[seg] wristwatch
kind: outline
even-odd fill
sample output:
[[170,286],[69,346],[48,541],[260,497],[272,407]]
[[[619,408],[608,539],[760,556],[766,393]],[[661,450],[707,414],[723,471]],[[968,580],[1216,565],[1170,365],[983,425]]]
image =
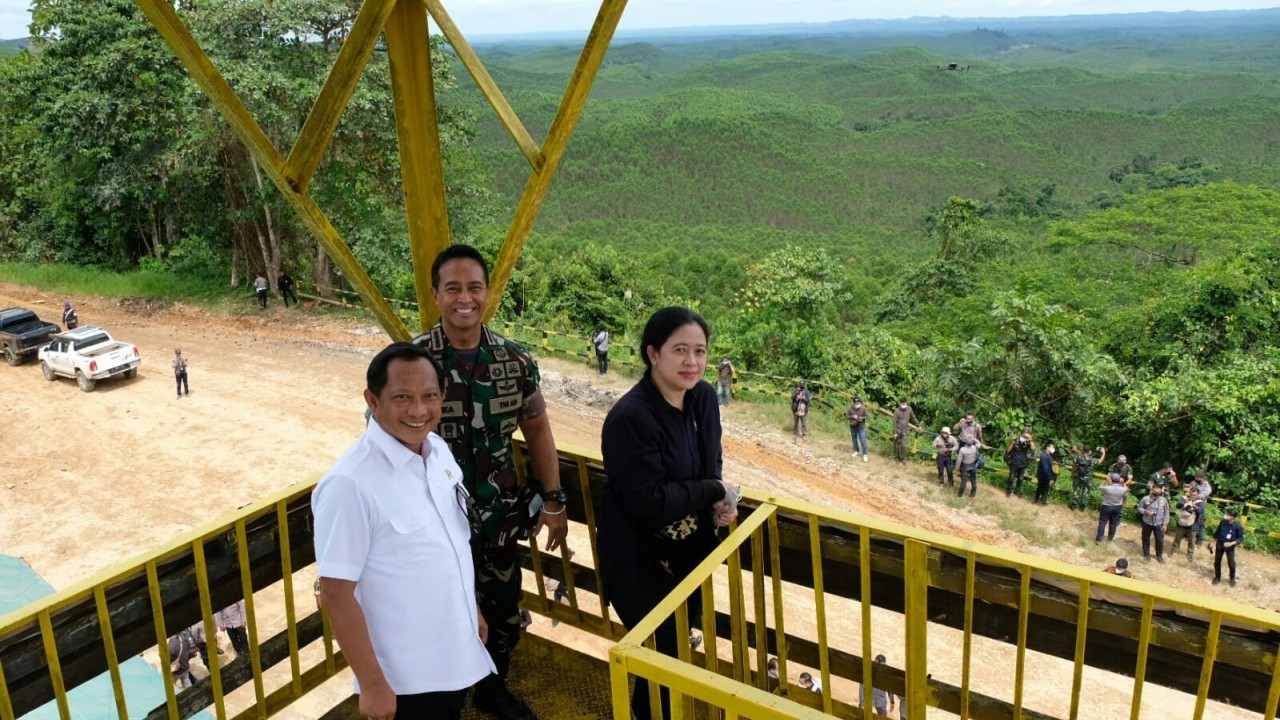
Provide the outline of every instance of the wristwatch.
[[567,494],[561,486],[554,489],[542,491],[540,494],[545,503],[553,503],[566,504],[567,500]]

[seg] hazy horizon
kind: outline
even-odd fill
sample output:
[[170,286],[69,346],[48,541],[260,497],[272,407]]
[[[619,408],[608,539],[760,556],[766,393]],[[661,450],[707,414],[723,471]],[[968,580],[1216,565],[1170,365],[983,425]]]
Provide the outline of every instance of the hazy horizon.
[[[730,0],[657,0],[629,4],[619,28],[620,32],[701,27],[762,25],[792,23],[822,23],[846,20],[902,20],[914,18],[1000,18],[1059,17],[1073,15],[1118,15],[1149,12],[1256,10],[1276,7],[1276,0],[1234,0],[1229,4],[1216,0],[1044,0],[816,0],[777,0],[756,6]],[[591,24],[600,4],[581,0],[473,0],[469,2],[446,2],[446,6],[457,25],[470,36],[547,33],[585,31]],[[0,40],[27,37],[30,19],[29,4],[26,0],[0,0]]]

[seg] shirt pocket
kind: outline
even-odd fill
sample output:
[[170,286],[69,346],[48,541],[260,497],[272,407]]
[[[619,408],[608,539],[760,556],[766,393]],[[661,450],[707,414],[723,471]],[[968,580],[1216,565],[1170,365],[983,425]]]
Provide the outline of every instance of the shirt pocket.
[[394,557],[397,564],[402,567],[411,567],[429,563],[433,550],[433,533],[429,531],[430,519],[425,511],[409,508],[403,508],[389,518],[388,523],[392,531],[392,537],[395,547]]

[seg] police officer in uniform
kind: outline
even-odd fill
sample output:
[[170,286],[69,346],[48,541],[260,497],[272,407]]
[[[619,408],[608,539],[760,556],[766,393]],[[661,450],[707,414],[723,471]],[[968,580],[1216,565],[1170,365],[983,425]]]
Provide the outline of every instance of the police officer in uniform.
[[[566,496],[560,485],[557,453],[535,362],[521,346],[496,334],[482,322],[488,302],[488,266],[481,253],[468,245],[452,245],[437,256],[432,267],[432,296],[441,310],[441,321],[413,341],[427,347],[445,372],[444,402],[438,433],[448,444],[461,469],[477,515],[473,540],[477,556],[476,586],[482,612],[490,630],[486,646],[498,671],[476,684],[473,702],[478,710],[503,719],[537,718],[529,704],[506,687],[511,654],[520,637],[521,569],[518,562],[517,542],[527,531],[532,499],[540,494],[544,505],[534,515],[532,532],[548,527],[547,551],[556,551],[567,535]],[[511,438],[518,427],[522,432],[541,488],[518,484]]]

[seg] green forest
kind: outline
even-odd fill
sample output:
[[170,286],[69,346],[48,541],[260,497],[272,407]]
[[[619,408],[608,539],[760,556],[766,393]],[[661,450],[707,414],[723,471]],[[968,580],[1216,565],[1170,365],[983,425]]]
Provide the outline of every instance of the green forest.
[[[975,411],[997,441],[1027,425],[1061,445],[1103,445],[1126,454],[1141,473],[1171,459],[1183,473],[1205,467],[1222,495],[1275,507],[1280,504],[1280,12],[1193,14],[1195,22],[1149,16],[968,27],[905,24],[860,34],[856,22],[787,33],[625,36],[616,39],[503,302],[501,318],[582,335],[604,323],[621,343],[634,343],[649,312],[671,302],[695,306],[712,324],[714,355],[729,354],[740,369],[791,377],[886,404],[905,396],[930,426]],[[148,271],[183,278],[193,292],[221,294],[283,266],[326,293],[342,281],[129,0],[34,1],[34,45],[0,62],[0,260]],[[353,18],[353,1],[204,0],[183,6],[187,23],[280,147],[291,145]],[[312,191],[386,295],[413,298],[386,58],[377,51]],[[434,45],[454,242],[473,242],[495,255],[529,168],[443,41]],[[577,57],[575,44],[515,40],[476,48],[535,138],[544,138]]]

